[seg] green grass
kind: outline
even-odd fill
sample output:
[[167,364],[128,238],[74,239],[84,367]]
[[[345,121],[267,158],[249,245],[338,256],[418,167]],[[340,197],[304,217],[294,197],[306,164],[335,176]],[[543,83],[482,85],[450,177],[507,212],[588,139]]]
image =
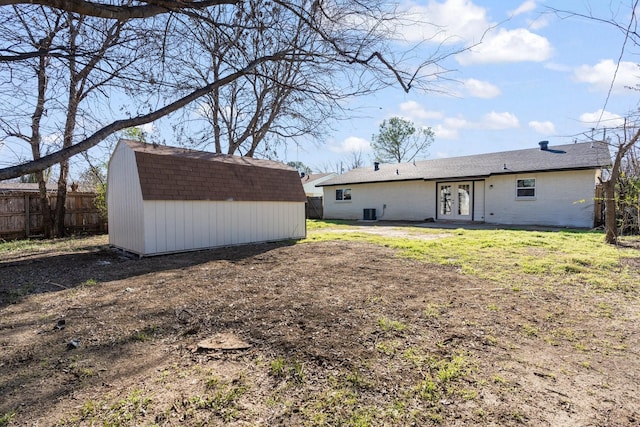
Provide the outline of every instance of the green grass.
[[[344,228],[342,223],[314,221],[307,238],[302,242],[313,242],[333,240],[364,241],[396,249],[399,256],[457,268],[461,273],[494,281],[519,291],[531,281],[544,281],[553,286],[579,284],[588,286],[598,291],[635,291],[637,278],[621,261],[626,257],[640,258],[640,251],[632,249],[622,249],[604,243],[604,237],[601,232],[566,230],[559,231],[489,230],[446,229],[411,227],[402,227],[414,238],[385,236],[362,232],[332,232],[331,227]],[[420,234],[427,235],[439,234],[437,238],[419,239]]]

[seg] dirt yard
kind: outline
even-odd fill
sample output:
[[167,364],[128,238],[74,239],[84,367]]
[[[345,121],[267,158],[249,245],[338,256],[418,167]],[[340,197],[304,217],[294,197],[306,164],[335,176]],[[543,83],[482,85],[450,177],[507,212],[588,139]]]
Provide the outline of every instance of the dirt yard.
[[74,240],[54,250],[25,249],[0,258],[0,426],[115,425],[254,425],[438,425],[623,426],[640,425],[640,311],[637,292],[591,296],[578,287],[552,288],[542,286],[521,291],[461,274],[454,268],[400,258],[389,248],[362,242],[337,241],[291,244],[265,244],[130,260],[107,247],[105,236]]

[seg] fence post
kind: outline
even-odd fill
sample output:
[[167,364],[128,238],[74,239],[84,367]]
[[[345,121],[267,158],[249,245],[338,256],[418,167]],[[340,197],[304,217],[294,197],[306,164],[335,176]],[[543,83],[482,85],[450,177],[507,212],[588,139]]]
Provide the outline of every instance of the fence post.
[[25,238],[29,238],[30,234],[30,195],[27,193],[24,194],[25,214]]

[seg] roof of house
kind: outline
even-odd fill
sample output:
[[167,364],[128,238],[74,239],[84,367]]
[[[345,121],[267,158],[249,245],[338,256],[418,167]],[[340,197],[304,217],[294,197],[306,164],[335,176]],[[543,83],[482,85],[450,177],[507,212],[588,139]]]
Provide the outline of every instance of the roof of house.
[[[39,192],[39,183],[26,183],[7,181],[2,181],[0,184],[0,193],[6,194],[7,193],[35,193]],[[83,192],[95,192],[95,188],[87,184],[79,184],[76,191]],[[48,192],[57,192],[59,186],[54,182],[46,182],[46,188]],[[68,187],[68,191],[72,191],[72,183],[69,183]]]
[[206,152],[174,147],[147,144],[129,140],[120,140],[134,150],[142,192],[143,200],[198,200],[269,201],[307,201],[296,170],[280,162]]
[[324,186],[364,183],[415,180],[432,180],[478,178],[506,174],[585,169],[598,169],[611,164],[611,159],[607,144],[598,142],[596,143],[579,143],[555,146],[550,146],[546,149],[536,148],[449,158],[418,161],[414,163],[380,164],[377,171],[373,166],[355,169],[317,185]]
[[303,176],[301,176],[301,183],[304,185],[321,179],[333,175],[337,175],[333,172],[329,173],[322,173],[310,174],[306,174]]

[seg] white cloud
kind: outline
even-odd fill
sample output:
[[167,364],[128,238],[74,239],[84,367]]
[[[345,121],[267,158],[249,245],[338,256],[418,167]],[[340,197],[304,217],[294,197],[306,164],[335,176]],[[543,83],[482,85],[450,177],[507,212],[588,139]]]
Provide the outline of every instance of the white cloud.
[[534,30],[538,30],[544,28],[548,26],[550,22],[550,18],[549,15],[541,15],[533,19],[528,21],[529,27],[530,29]]
[[428,110],[421,105],[417,102],[412,100],[400,104],[400,110],[404,116],[412,120],[427,120],[442,119],[444,115],[440,112]]
[[445,118],[442,122],[433,126],[436,140],[445,139],[458,139],[460,135],[460,130],[467,129],[502,130],[520,127],[519,120],[513,113],[505,112],[492,112],[484,115],[481,121],[470,121],[461,116]]
[[41,140],[43,146],[48,147],[54,147],[61,146],[62,144],[63,137],[62,133],[51,133],[53,134],[44,135]]
[[454,128],[449,128],[444,125],[440,124],[434,127],[433,129],[435,136],[435,140],[455,140],[459,139],[459,133],[458,129]]
[[344,139],[340,145],[334,145],[329,147],[331,151],[338,153],[363,152],[367,152],[371,151],[371,147],[369,141],[363,138],[351,136]]
[[405,40],[412,42],[418,42],[426,40],[431,40],[438,43],[451,44],[471,42],[478,42],[484,33],[491,25],[487,19],[485,9],[475,5],[470,0],[447,0],[441,3],[434,1],[429,1],[427,5],[417,5],[410,3],[405,6],[398,31]]
[[621,116],[601,109],[591,113],[584,113],[579,117],[580,121],[584,123],[586,127],[590,128],[597,127],[616,127],[624,125],[624,118]]
[[534,0],[526,0],[526,1],[522,3],[519,7],[512,11],[508,13],[510,17],[514,17],[518,15],[530,12],[534,10],[537,6],[536,1]]
[[499,112],[492,111],[484,116],[483,119],[482,126],[487,129],[498,130],[513,128],[519,127],[519,120],[513,113],[505,112],[497,113]]
[[544,122],[536,121],[530,121],[528,124],[530,128],[541,134],[546,135],[551,135],[556,134],[555,126],[552,122],[548,121],[542,121]]
[[465,65],[482,63],[521,62],[526,61],[541,62],[546,60],[552,55],[552,47],[548,40],[544,37],[533,33],[526,29],[522,28],[511,30],[502,28],[495,32],[488,33],[481,43],[474,47],[470,50],[456,57],[459,63]]
[[148,134],[153,133],[155,129],[154,124],[152,123],[147,123],[136,127],[138,128],[144,132]]
[[640,70],[635,62],[621,62],[616,73],[616,63],[610,59],[599,61],[595,66],[583,65],[575,69],[574,76],[577,81],[589,84],[596,90],[601,90],[608,91],[615,75],[614,91],[621,92],[625,90],[629,87],[635,87],[640,81]]
[[468,94],[474,97],[487,99],[496,97],[501,94],[501,90],[496,86],[488,82],[475,79],[467,79],[464,83],[465,88]]
[[[440,2],[431,0],[425,5],[418,5],[407,0],[404,5],[403,14],[397,27],[398,37],[411,42],[431,41],[436,43],[474,46],[473,50],[455,56],[462,65],[475,63],[534,61],[546,61],[551,55],[551,45],[547,39],[524,28],[508,30],[504,28],[496,29],[500,24],[492,21],[488,18],[486,9],[476,5],[471,0],[447,0]],[[528,0],[511,12],[513,16],[532,11],[537,6],[536,1]],[[547,25],[544,19],[530,25],[531,30]]]

